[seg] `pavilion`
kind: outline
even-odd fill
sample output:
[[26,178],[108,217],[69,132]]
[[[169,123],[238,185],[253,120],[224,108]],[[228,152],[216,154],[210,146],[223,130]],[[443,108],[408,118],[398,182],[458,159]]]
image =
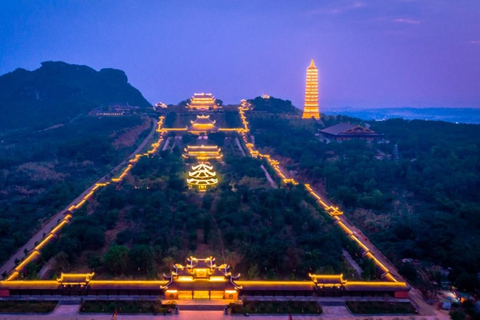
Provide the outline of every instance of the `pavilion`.
[[325,139],[330,140],[334,140],[339,141],[355,139],[372,140],[377,139],[383,136],[379,134],[370,129],[357,125],[346,123],[341,123],[336,125],[329,127],[319,131],[320,135]]
[[191,121],[191,125],[187,127],[187,131],[190,133],[200,135],[218,131],[215,120],[211,120],[209,115],[197,115],[196,119]]

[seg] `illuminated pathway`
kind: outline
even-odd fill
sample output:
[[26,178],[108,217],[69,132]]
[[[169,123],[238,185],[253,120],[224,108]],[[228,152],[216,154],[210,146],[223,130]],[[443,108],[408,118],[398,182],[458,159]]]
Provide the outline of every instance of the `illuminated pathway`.
[[[117,183],[121,182],[131,169],[138,161],[142,156],[149,156],[157,152],[163,140],[164,135],[162,129],[164,118],[162,115],[154,126],[149,134],[131,155],[129,158],[121,162],[118,166],[111,170],[109,174],[117,171],[127,164],[119,176],[106,182],[107,174],[87,189],[69,205],[67,210],[63,210],[54,215],[32,238],[4,263],[0,269],[0,275],[5,272],[9,275],[5,280],[15,280],[18,276],[30,262],[36,260],[40,255],[41,249],[53,239],[56,239],[62,228],[69,223],[72,217],[72,213],[83,206],[86,202],[92,198],[96,191],[111,183]],[[159,138],[151,146],[147,152],[141,154],[141,151],[152,138],[156,131],[159,133]],[[25,255],[24,251],[27,251],[27,255]],[[18,265],[14,261],[19,261]]]

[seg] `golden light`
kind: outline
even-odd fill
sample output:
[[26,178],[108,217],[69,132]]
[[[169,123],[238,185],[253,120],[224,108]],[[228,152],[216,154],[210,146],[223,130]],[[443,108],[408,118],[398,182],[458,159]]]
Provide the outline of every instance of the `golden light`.
[[192,170],[188,174],[190,178],[187,179],[187,183],[190,188],[195,188],[201,192],[206,192],[207,188],[212,187],[218,184],[218,178],[216,177],[216,173],[213,169],[213,166],[209,165],[205,163],[201,163],[196,165],[192,166]]
[[318,70],[315,65],[312,58],[310,65],[307,69],[306,83],[305,96],[305,101],[303,113],[302,118],[307,119],[313,118],[318,119],[320,118],[319,114],[318,91]]
[[184,154],[182,156],[185,158],[194,158],[199,161],[205,161],[210,159],[214,159],[218,160],[222,159],[223,155],[221,152],[221,148],[215,145],[216,146],[206,146],[202,145],[198,146],[192,146],[188,145],[184,150]]
[[215,103],[215,99],[214,96],[210,93],[194,93],[193,97],[190,99],[190,103],[187,103],[187,108],[191,110],[196,110],[205,111],[212,110],[216,110],[220,107]]
[[205,134],[209,132],[214,132],[218,130],[218,129],[215,124],[216,124],[216,120],[212,120],[210,119],[210,115],[197,115],[195,120],[191,120],[191,125],[187,128],[189,133],[198,134]]
[[181,282],[192,282],[194,280],[193,277],[194,276],[179,276],[177,280]]

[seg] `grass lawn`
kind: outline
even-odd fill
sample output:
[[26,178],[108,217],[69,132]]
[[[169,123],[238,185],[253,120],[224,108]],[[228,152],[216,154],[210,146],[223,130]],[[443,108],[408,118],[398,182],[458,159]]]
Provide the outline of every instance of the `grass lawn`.
[[45,313],[52,312],[55,308],[59,301],[0,301],[0,313]]
[[83,303],[80,309],[80,313],[113,313],[116,309],[119,314],[126,313],[140,313],[153,314],[164,313],[169,311],[169,309],[173,310],[176,306],[173,304],[162,304],[156,301],[114,301],[100,300],[94,301],[88,300]]
[[244,301],[243,306],[232,303],[230,305],[233,314],[246,313],[254,313],[277,314],[321,314],[322,310],[320,306],[315,302],[295,301]]
[[379,302],[381,301],[373,302],[369,302],[348,301],[346,304],[350,311],[355,314],[415,314],[417,310],[415,308],[411,303],[407,302]]

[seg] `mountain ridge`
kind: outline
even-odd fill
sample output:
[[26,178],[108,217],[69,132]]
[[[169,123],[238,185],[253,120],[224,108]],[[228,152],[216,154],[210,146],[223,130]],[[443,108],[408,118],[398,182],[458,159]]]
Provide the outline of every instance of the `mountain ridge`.
[[90,67],[83,65],[70,64],[60,61],[46,61],[41,63],[41,67],[32,71],[20,68],[0,76],[0,111],[3,115],[0,119],[0,130],[27,127],[40,127],[66,121],[80,114],[85,114],[95,107],[107,105],[111,103],[120,101],[144,108],[152,106],[135,87],[128,83],[128,78],[124,71],[111,68],[104,68],[97,71]]

